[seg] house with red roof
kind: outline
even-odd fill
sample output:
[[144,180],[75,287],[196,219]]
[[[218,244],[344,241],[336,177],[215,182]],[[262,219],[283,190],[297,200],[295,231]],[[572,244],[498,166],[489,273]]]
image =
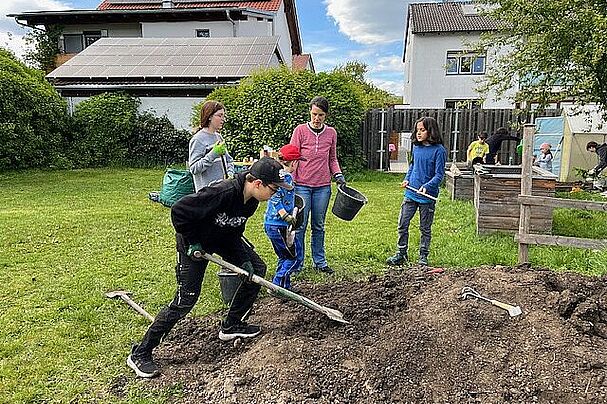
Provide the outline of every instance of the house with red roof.
[[143,109],[151,109],[160,115],[165,114],[179,127],[188,127],[192,105],[200,102],[216,87],[235,85],[255,69],[284,65],[298,69],[313,69],[311,56],[303,54],[295,0],[256,0],[252,1],[208,0],[103,0],[95,10],[34,11],[8,15],[22,25],[37,27],[59,26],[62,30],[59,42],[60,53],[57,58],[57,68],[46,76],[71,106],[90,96],[109,91],[122,91],[140,97]]

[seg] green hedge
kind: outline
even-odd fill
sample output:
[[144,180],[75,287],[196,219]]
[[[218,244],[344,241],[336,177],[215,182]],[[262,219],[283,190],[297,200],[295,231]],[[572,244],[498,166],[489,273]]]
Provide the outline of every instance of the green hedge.
[[[309,100],[318,95],[326,97],[330,104],[330,112],[326,122],[338,131],[338,157],[345,171],[354,171],[363,167],[363,161],[360,142],[360,125],[364,111],[363,104],[356,86],[342,74],[332,73],[315,73],[308,71],[293,71],[285,67],[271,69],[261,70],[242,80],[238,86],[218,89],[212,92],[208,98],[222,102],[226,107],[227,118],[222,132],[225,136],[231,153],[236,159],[258,156],[263,145],[269,145],[275,149],[289,142],[293,129],[299,124],[309,121]],[[194,127],[198,124],[200,105],[194,109],[193,121]]]
[[128,153],[128,141],[134,132],[140,100],[121,93],[104,93],[89,98],[76,105],[74,116],[76,128],[73,140],[73,160],[77,167],[87,167],[117,165],[122,165],[127,161]]
[[166,116],[159,117],[147,111],[137,116],[134,130],[128,142],[128,157],[129,165],[134,166],[166,166],[176,164],[182,164],[186,162],[188,158],[188,147],[191,134],[188,130],[176,129]]
[[70,165],[64,153],[66,147],[65,138],[70,127],[66,103],[45,79],[43,73],[37,70],[29,68],[19,61],[7,50],[0,48],[0,169],[19,169],[31,167],[64,167]]

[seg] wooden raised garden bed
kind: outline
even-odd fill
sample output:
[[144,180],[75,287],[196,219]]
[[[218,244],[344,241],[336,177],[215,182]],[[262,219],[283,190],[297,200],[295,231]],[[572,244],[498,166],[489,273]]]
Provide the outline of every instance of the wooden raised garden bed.
[[[476,165],[474,179],[474,202],[476,213],[477,234],[482,235],[496,232],[517,233],[519,224],[520,208],[517,198],[521,191],[521,166],[510,166]],[[538,167],[533,167],[532,192],[533,196],[554,196],[557,176]],[[553,207],[533,207],[530,224],[532,232],[538,234],[551,234]]]

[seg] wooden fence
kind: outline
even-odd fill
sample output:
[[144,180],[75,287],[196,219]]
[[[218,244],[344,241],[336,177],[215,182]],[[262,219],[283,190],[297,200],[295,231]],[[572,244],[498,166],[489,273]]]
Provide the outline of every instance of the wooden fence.
[[[384,109],[375,109],[368,111],[361,126],[361,135],[363,152],[367,162],[367,167],[371,169],[387,168],[389,164],[389,145],[391,136],[400,132],[413,133],[416,120],[424,116],[430,116],[436,118],[446,147],[449,154],[449,161],[453,161],[453,156],[458,161],[466,161],[466,148],[475,139],[477,134],[482,131],[492,134],[500,127],[505,127],[510,129],[512,133],[519,133],[523,123],[533,121],[536,117],[545,116],[560,116],[561,110],[547,110],[539,114],[535,114],[520,110],[504,109],[492,109],[488,110],[476,109],[459,110],[449,109],[396,109],[391,107]],[[511,156],[513,164],[520,164],[520,158],[516,153],[516,144],[512,140],[503,143],[500,155],[500,161],[507,163]],[[380,158],[384,159],[380,165]],[[383,129],[382,126],[382,113],[383,115]]]
[[532,180],[533,138],[535,130],[535,125],[530,124],[524,126],[523,137],[523,148],[521,180],[521,193],[518,198],[520,206],[519,230],[514,239],[519,242],[518,255],[518,264],[529,264],[528,249],[529,244],[541,245],[562,246],[593,249],[602,249],[607,248],[607,240],[600,240],[530,233],[532,208],[569,208],[586,210],[607,211],[607,203],[578,200],[560,199],[558,198],[532,195]]

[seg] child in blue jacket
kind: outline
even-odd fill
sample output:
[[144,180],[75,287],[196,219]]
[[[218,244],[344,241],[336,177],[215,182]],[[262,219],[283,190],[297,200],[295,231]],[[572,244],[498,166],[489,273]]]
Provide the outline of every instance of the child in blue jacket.
[[[294,227],[297,219],[293,212],[295,205],[295,191],[281,188],[268,201],[264,219],[265,231],[273,246],[274,250],[278,257],[278,262],[275,275],[272,282],[286,289],[292,289],[290,276],[302,266],[301,256],[302,246],[300,241],[288,232],[294,232]],[[296,146],[288,144],[280,148],[278,160],[283,166],[284,179],[286,183],[293,184],[293,179],[291,174],[296,168],[299,160],[304,160]]]
[[[447,153],[442,141],[436,119],[429,117],[423,117],[416,122],[416,130],[412,153],[413,161],[402,183],[402,187],[409,186],[438,198],[439,186],[444,176]],[[397,266],[408,262],[408,247],[409,225],[412,218],[418,208],[420,213],[420,247],[419,264],[427,267],[431,235],[431,227],[434,219],[435,201],[406,188],[398,222],[398,232],[399,236],[396,254],[387,259],[387,264]]]

